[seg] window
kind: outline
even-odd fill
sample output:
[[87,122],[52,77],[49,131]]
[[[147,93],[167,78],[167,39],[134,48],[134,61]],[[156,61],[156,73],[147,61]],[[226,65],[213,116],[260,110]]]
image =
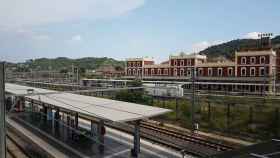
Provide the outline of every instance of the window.
[[213,72],[212,68],[208,68],[208,76],[212,76],[213,74]]
[[175,67],[174,72],[174,76],[177,76],[177,69]]
[[187,65],[190,66],[191,66],[191,59],[188,59],[187,61]]
[[184,76],[184,69],[182,69],[184,68],[180,69],[180,76]]
[[241,76],[246,76],[246,67],[242,67],[241,70]]
[[261,56],[260,59],[260,64],[265,64],[265,56]]
[[228,76],[233,76],[233,68],[229,67],[231,68],[228,68]]
[[198,74],[199,76],[203,76],[203,68],[199,68],[198,70]]
[[138,62],[138,67],[141,67],[141,62]]
[[138,73],[137,71],[138,75],[141,75],[141,69],[138,69]]
[[256,57],[250,57],[250,64],[255,64],[256,62]]
[[218,76],[222,76],[223,74],[223,69],[222,68],[218,68]]
[[131,69],[128,70],[128,75],[131,75]]
[[246,57],[242,57],[241,60],[241,64],[246,64]]
[[168,75],[168,69],[164,69],[164,74],[167,75]]
[[136,67],[136,62],[133,62],[133,66]]
[[255,76],[255,67],[250,67],[250,76]]
[[136,73],[136,69],[133,69],[133,75],[136,75],[137,71]]
[[145,69],[145,75],[148,75],[148,69]]
[[158,75],[161,75],[161,69],[158,69]]
[[151,74],[154,75],[155,71],[154,73],[154,69],[151,69]]
[[174,60],[174,66],[177,66],[177,60]]
[[259,76],[264,76],[265,74],[265,68],[264,67],[260,67],[259,72]]
[[187,72],[187,76],[191,76],[191,69],[188,69]]
[[184,60],[180,60],[180,66],[184,66]]

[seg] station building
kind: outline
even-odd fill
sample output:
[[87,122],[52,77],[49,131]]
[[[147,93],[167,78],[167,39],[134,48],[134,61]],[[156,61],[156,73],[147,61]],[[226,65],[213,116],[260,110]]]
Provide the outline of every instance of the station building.
[[175,56],[173,55],[169,56],[169,60],[159,64],[155,64],[154,60],[149,58],[130,58],[126,60],[126,66],[125,70],[126,74],[125,78],[130,79],[134,79],[136,78],[144,80],[169,80],[186,82],[186,89],[191,88],[191,82],[194,75],[195,82],[198,90],[214,91],[218,91],[247,92],[254,93],[267,92],[271,93],[276,92],[279,80],[280,68],[280,53],[279,49],[272,49],[272,47],[263,47],[259,48],[241,49],[235,52],[235,58],[232,60],[221,60],[213,62],[209,61],[205,55],[179,53],[181,54]]

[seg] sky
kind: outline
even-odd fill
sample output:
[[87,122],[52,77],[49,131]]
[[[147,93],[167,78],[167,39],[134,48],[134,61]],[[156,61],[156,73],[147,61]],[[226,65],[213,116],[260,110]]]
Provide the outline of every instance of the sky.
[[88,57],[109,57],[121,60],[133,57],[152,57],[158,62],[168,60],[168,56],[172,54],[177,54],[183,51],[187,53],[197,52],[210,46],[235,39],[246,38],[257,38],[257,34],[261,32],[267,32],[276,35],[280,35],[280,14],[279,10],[280,0],[184,0],[58,0],[0,0],[0,60],[15,62],[21,62],[26,60],[44,57],[48,58],[63,57],[75,58]]

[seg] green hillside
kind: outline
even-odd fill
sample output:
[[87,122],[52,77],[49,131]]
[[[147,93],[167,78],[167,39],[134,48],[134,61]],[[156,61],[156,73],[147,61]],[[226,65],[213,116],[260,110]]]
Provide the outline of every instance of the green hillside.
[[96,69],[101,66],[104,65],[112,65],[116,67],[124,67],[124,63],[123,61],[119,61],[111,58],[103,57],[101,58],[89,57],[77,59],[72,59],[64,57],[60,57],[52,59],[46,58],[42,58],[31,60],[29,60],[23,63],[17,64],[20,65],[22,66],[20,67],[27,67],[30,71],[30,69],[35,70],[56,70],[58,71],[68,69],[68,70],[71,69],[72,65],[74,66],[78,66],[81,69]]
[[[256,45],[257,40],[251,39],[236,39],[238,40],[233,40],[228,42],[217,45],[211,46],[206,49],[199,52],[201,54],[207,55],[208,58],[211,59],[218,57],[224,57],[228,59],[233,59],[234,57],[234,52],[239,49],[243,47]],[[272,39],[272,42],[273,46],[279,45],[280,43],[280,36],[276,36],[276,37]]]

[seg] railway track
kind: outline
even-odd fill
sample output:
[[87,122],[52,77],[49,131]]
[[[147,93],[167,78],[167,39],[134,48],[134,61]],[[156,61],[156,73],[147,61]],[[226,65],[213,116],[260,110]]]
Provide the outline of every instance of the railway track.
[[158,133],[162,133],[172,138],[175,138],[186,141],[186,142],[190,142],[216,150],[222,151],[226,151],[234,149],[232,146],[227,145],[223,144],[208,140],[204,138],[197,136],[185,133],[183,133],[180,131],[175,131],[175,130],[163,127],[160,126],[154,123],[146,122],[141,122],[141,127],[144,128],[152,130]]
[[[155,124],[156,123],[151,123],[142,121],[140,125],[140,130],[141,130],[140,134],[142,139],[143,138],[149,140],[157,144],[161,145],[166,146],[180,152],[182,152],[193,155],[203,157],[209,156],[215,154],[219,152],[231,150],[233,149],[233,147],[222,144],[207,140],[207,139],[192,135],[172,130],[172,129],[165,128]],[[106,122],[106,126],[125,132],[131,134],[133,134],[133,126],[127,127],[121,127],[123,126],[107,123]]]
[[8,134],[6,135],[7,149],[7,158],[11,157],[12,158],[29,158],[29,157],[24,150],[18,143],[17,141]]

